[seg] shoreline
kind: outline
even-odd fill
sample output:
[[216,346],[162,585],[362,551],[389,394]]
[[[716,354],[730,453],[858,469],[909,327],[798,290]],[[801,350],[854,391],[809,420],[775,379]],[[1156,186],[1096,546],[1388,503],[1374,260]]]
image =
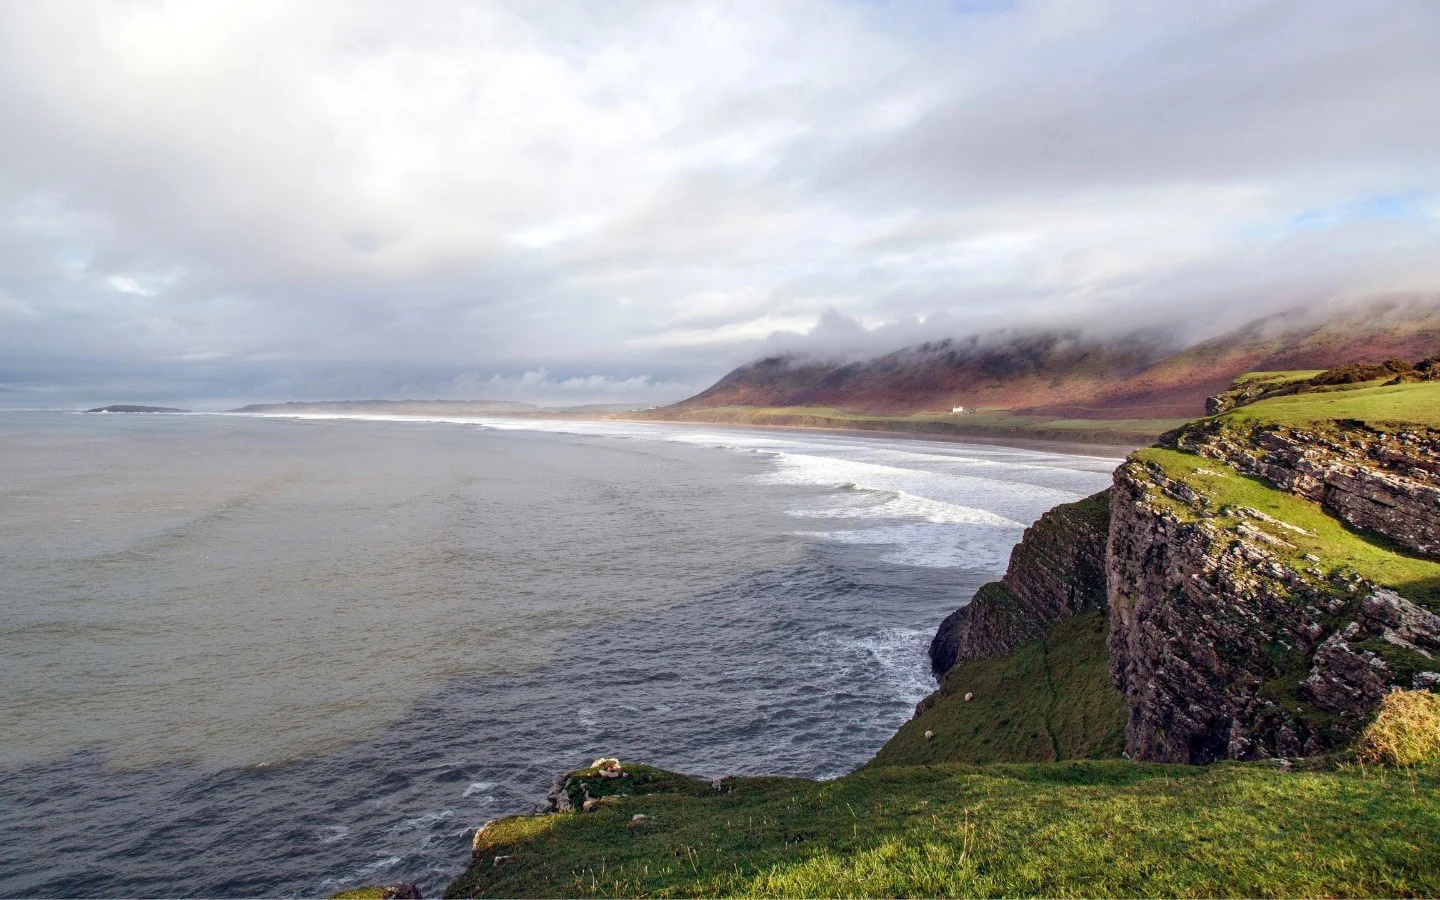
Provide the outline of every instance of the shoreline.
[[[728,429],[777,431],[883,439],[902,439],[961,444],[978,444],[1036,451],[1110,459],[1123,460],[1136,450],[1152,445],[1154,438],[1144,438],[1131,442],[1112,443],[1079,441],[1070,439],[950,433],[943,434],[887,429],[830,428],[806,425],[760,424],[647,419],[612,416],[605,420],[642,424],[724,428]],[[516,416],[509,418],[529,418]]]
[[406,421],[467,423],[481,424],[488,419],[500,419],[520,422],[533,421],[556,422],[614,422],[640,425],[702,427],[742,430],[771,431],[893,440],[897,439],[960,444],[973,444],[1096,458],[1123,460],[1134,451],[1154,444],[1153,436],[1141,436],[1125,441],[1084,441],[1071,438],[948,432],[943,433],[896,429],[833,428],[814,425],[793,425],[645,418],[614,414],[508,413],[451,416],[413,413],[251,412],[192,412],[179,415],[207,415],[270,418],[402,422]]

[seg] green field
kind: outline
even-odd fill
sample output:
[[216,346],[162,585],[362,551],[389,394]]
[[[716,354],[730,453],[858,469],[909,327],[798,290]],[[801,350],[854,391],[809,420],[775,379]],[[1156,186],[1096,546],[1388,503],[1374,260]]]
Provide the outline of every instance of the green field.
[[1236,378],[1233,384],[1237,386],[1256,381],[1268,381],[1280,384],[1309,379],[1320,374],[1323,370],[1315,370],[1255,371],[1246,373]]
[[680,793],[654,793],[606,800],[596,811],[503,820],[488,831],[470,872],[452,884],[446,896],[1228,896],[1434,896],[1440,893],[1440,772],[1427,768],[1283,772],[1265,764],[1219,764],[1205,769],[1112,761],[976,767],[953,765],[874,768],[826,783],[775,778],[727,779],[720,794],[701,781]]
[[1292,426],[1303,426],[1337,420],[1354,420],[1377,426],[1414,425],[1440,429],[1440,381],[1394,385],[1372,384],[1353,388],[1341,387],[1273,398],[1227,412],[1218,418],[1226,422],[1259,424],[1270,423]]

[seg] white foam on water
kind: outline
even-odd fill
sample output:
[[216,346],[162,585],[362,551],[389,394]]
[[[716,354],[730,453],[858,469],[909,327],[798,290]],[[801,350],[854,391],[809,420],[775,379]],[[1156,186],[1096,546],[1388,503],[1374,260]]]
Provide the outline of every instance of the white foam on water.
[[1003,572],[1010,551],[1024,529],[1017,525],[1006,528],[942,525],[919,522],[898,522],[874,527],[846,530],[794,532],[798,535],[836,543],[887,548],[881,555],[882,561],[892,564],[925,568],[961,568],[997,574]]
[[400,856],[389,856],[368,864],[357,869],[341,881],[352,881],[398,865],[402,861]]
[[348,827],[336,825],[334,826],[325,826],[320,829],[320,834],[318,839],[321,844],[331,844],[345,839],[349,835],[350,831]]
[[462,799],[469,798],[478,794],[486,794],[497,786],[494,782],[472,782],[465,790],[462,795]]
[[882,519],[914,519],[936,524],[963,525],[978,525],[996,528],[1023,528],[1022,524],[985,510],[931,499],[900,491],[872,491],[858,487],[849,496],[831,497],[828,505],[816,508],[790,510],[789,514],[798,518]]
[[453,810],[446,810],[430,812],[417,817],[405,820],[390,829],[391,833],[396,833],[420,829],[428,829],[439,823],[453,818],[455,814]]
[[837,650],[841,657],[855,660],[856,665],[887,685],[907,703],[917,702],[934,690],[935,684],[929,670],[928,646],[933,631],[924,629],[892,627],[862,638],[836,638]]
[[[259,417],[322,420],[346,419],[466,425],[499,431],[526,431],[595,437],[665,441],[760,456],[772,461],[770,469],[757,477],[762,483],[831,489],[788,513],[799,519],[834,519],[854,526],[799,533],[807,537],[836,543],[890,547],[883,558],[890,563],[931,568],[963,567],[999,573],[1025,525],[1056,504],[1074,501],[1097,489],[1116,464],[1114,459],[1065,454],[1029,449],[900,438],[754,431],[738,428],[599,420],[536,419],[489,416],[407,416],[349,413],[258,413]],[[580,711],[581,725],[593,728],[592,711]]]

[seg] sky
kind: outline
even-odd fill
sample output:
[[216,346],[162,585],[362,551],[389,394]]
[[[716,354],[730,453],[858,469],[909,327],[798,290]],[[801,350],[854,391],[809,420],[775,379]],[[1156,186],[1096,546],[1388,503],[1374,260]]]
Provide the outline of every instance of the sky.
[[834,2],[830,0],[394,2],[0,0],[0,408],[154,401],[208,408],[287,399],[485,397],[559,404],[678,401],[744,361],[778,352],[856,355],[999,328],[1062,327],[1111,332],[1160,325],[1204,337],[1266,312],[1349,296],[1440,290],[1440,4],[1433,0],[1153,3],[1124,0]]

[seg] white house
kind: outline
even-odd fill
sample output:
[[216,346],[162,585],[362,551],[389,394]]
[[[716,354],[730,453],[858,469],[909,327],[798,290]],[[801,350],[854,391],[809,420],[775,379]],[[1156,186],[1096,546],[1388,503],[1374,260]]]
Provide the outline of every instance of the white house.
[[963,414],[965,411],[965,407],[961,406],[954,406],[951,411],[952,414]]

